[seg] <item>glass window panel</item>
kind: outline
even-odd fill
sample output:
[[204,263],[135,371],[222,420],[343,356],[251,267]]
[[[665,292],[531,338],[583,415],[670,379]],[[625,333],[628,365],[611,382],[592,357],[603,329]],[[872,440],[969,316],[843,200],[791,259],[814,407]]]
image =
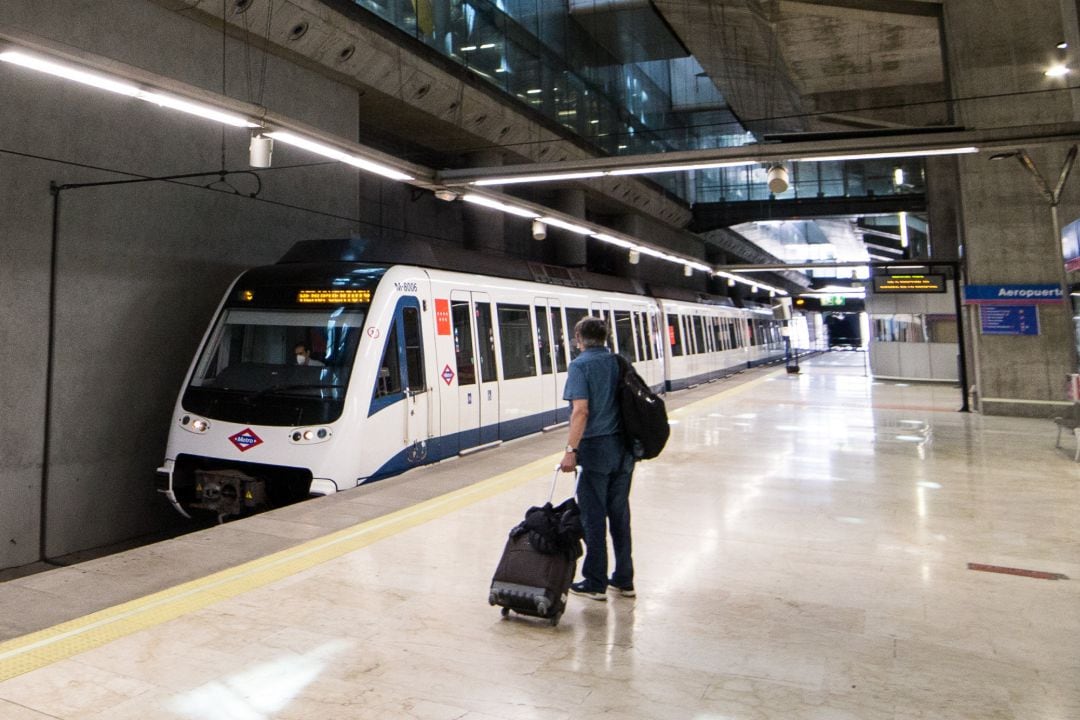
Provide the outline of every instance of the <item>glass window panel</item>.
[[396,320],[391,326],[387,335],[387,341],[378,373],[375,396],[381,397],[402,392],[400,368],[400,360]]
[[540,365],[542,374],[551,374],[553,370],[551,355],[552,350],[552,346],[548,321],[548,312],[546,307],[542,306],[535,306],[536,328],[536,336],[539,353]]
[[534,334],[528,306],[499,304],[497,308],[503,371],[503,377],[508,380],[536,375]]
[[634,341],[634,333],[631,319],[631,315],[629,311],[614,311],[615,327],[615,333],[618,346],[618,353],[631,362],[637,361],[637,354]]
[[481,374],[481,382],[493,382],[497,380],[496,350],[490,303],[476,303],[476,324]]
[[475,355],[471,325],[469,315],[469,302],[464,300],[451,300],[451,314],[457,366],[457,376],[459,386],[470,386],[475,384],[476,380]]
[[565,372],[567,368],[567,339],[562,316],[561,308],[553,307],[551,317],[555,344],[554,346],[556,366],[557,372]]
[[422,392],[427,389],[419,308],[413,307],[405,307],[402,314],[405,345],[405,352],[408,388],[414,392]]

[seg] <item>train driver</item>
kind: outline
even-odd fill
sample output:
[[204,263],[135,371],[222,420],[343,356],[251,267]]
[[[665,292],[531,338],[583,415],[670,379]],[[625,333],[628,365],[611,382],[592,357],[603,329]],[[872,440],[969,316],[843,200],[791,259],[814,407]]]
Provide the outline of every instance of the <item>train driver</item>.
[[300,342],[295,345],[294,350],[296,358],[296,363],[298,366],[323,367],[324,363],[312,358],[310,350],[306,343]]

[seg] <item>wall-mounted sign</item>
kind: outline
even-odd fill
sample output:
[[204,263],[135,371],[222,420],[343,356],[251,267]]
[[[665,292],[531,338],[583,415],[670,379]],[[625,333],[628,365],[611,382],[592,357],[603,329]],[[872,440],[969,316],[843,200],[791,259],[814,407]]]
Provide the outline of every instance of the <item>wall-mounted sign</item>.
[[903,293],[946,293],[947,286],[944,274],[905,274],[903,275],[878,275],[873,277],[874,293],[894,294]]
[[1030,305],[1044,303],[1060,303],[1064,301],[1064,294],[1060,285],[1052,284],[1026,284],[1022,285],[968,285],[964,287],[964,303],[973,304]]
[[844,306],[846,303],[846,297],[842,295],[827,295],[821,297],[820,304],[823,306]]
[[983,335],[1039,335],[1038,309],[1036,305],[1014,305],[984,304],[979,307],[981,331]]

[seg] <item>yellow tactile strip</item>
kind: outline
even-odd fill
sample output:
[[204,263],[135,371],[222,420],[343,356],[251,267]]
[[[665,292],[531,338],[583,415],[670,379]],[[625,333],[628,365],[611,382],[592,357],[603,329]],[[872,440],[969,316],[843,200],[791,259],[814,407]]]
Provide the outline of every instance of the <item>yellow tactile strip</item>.
[[[528,482],[551,472],[560,458],[548,456],[472,485],[241,565],[36,632],[0,644],[0,682],[38,669],[129,635],[274,582]],[[738,393],[773,376],[775,372],[678,409],[671,414],[684,415],[688,409],[714,402],[718,397]]]

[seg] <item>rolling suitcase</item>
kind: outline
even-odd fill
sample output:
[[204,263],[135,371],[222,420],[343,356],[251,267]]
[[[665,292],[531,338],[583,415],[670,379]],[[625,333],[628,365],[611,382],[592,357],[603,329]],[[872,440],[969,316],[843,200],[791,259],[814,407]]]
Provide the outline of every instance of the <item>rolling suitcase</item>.
[[[544,506],[530,508],[524,520],[511,530],[489,590],[489,604],[502,606],[502,616],[507,617],[512,609],[516,613],[547,619],[556,627],[564,610],[570,585],[575,575],[577,559],[582,555],[581,542],[583,536],[577,504],[572,496],[555,508],[551,504],[560,471],[556,468],[549,500]],[[581,475],[579,466],[574,480]]]

